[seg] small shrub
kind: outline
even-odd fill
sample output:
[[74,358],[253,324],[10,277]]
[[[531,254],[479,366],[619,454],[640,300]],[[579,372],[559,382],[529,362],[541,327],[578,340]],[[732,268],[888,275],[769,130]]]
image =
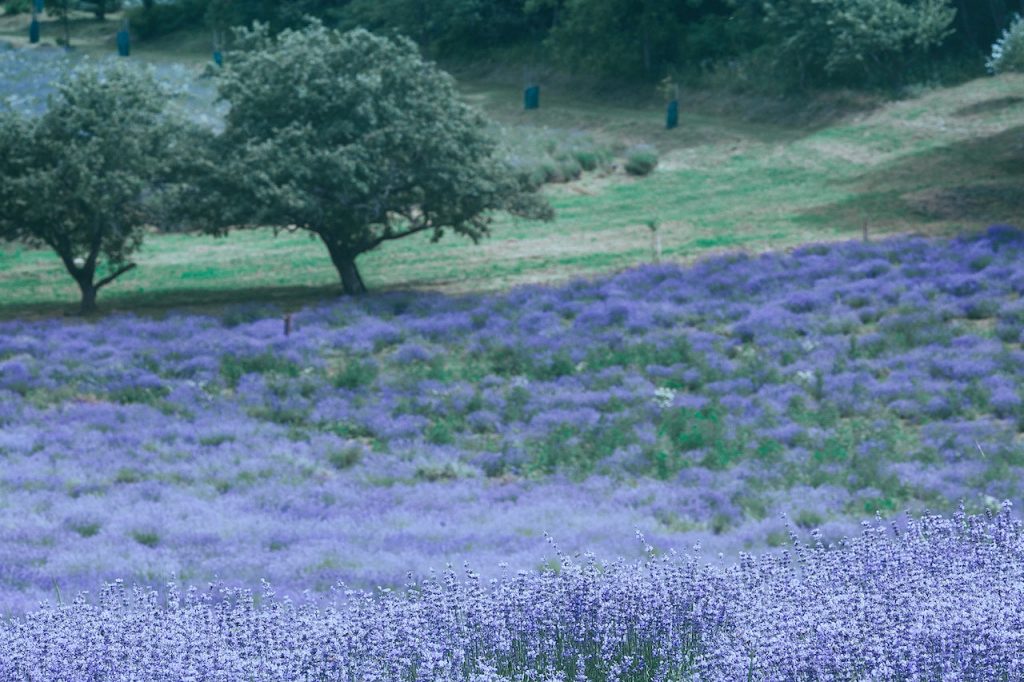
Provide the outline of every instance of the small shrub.
[[87,522],[85,523],[72,524],[71,529],[82,537],[85,538],[90,538],[98,534],[101,526],[98,522]]
[[631,175],[638,176],[645,176],[651,173],[657,167],[659,158],[657,151],[652,147],[648,145],[638,145],[627,152],[625,167],[626,172]]
[[376,362],[370,359],[364,360],[352,359],[347,362],[339,373],[334,376],[333,383],[336,388],[343,388],[353,390],[372,384],[377,377],[379,370]]
[[335,469],[342,470],[350,468],[354,466],[360,462],[362,458],[362,448],[356,445],[350,446],[329,452],[327,456],[327,460]]
[[566,182],[578,179],[583,174],[583,167],[574,157],[565,157],[557,160],[560,176]]
[[965,318],[972,320],[983,320],[993,318],[998,314],[1000,306],[997,301],[990,299],[983,299],[970,302],[965,309]]
[[142,474],[135,469],[127,468],[122,468],[117,473],[113,482],[120,484],[131,484],[140,482],[142,479]]
[[216,447],[226,443],[235,442],[235,436],[230,434],[217,434],[208,436],[200,437],[199,442],[200,445],[206,447]]
[[986,63],[986,67],[990,73],[997,74],[1011,72],[1024,72],[1024,18],[1017,14],[1009,26],[1003,33],[1000,39],[993,45],[991,54]]
[[160,542],[160,537],[157,533],[150,531],[135,531],[131,533],[131,537],[140,544],[150,548],[156,547]]
[[428,442],[437,445],[448,445],[455,442],[455,433],[453,428],[449,421],[445,419],[439,419],[432,422],[425,433]]
[[425,463],[417,467],[415,474],[417,480],[434,483],[435,482],[455,480],[466,477],[470,475],[469,469],[460,463],[447,462],[443,463]]
[[221,358],[221,373],[229,387],[236,388],[243,375],[252,373],[265,374],[281,374],[294,378],[299,377],[301,368],[292,362],[271,352],[267,352],[258,355],[250,356],[237,356],[229,353]]
[[820,527],[824,521],[824,518],[816,512],[808,510],[802,510],[796,514],[794,520],[797,526],[806,530],[811,530]]
[[582,169],[588,172],[596,170],[601,162],[601,160],[597,152],[590,150],[575,150],[574,155],[575,159]]
[[544,177],[543,183],[561,183],[567,181],[562,172],[562,170],[557,162],[553,160],[544,160],[538,166],[540,174]]

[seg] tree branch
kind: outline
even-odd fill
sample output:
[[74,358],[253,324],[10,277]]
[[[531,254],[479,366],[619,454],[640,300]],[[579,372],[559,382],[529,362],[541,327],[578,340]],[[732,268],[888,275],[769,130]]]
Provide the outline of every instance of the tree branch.
[[138,264],[132,263],[122,266],[122,267],[110,275],[102,279],[96,283],[95,287],[96,291],[105,286],[127,272],[136,268]]
[[429,222],[426,222],[399,233],[395,233],[381,236],[371,242],[366,250],[371,250],[385,241],[400,239],[425,230],[433,229],[434,225]]

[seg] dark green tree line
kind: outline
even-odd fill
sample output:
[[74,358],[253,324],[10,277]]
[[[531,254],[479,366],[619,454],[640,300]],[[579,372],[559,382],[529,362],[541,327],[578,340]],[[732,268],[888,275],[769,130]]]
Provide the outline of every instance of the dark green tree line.
[[696,0],[182,0],[147,4],[136,11],[144,30],[170,30],[190,22],[218,30],[264,22],[275,32],[303,25],[307,16],[317,17],[327,25],[345,30],[361,27],[383,35],[410,37],[430,56],[441,57],[470,54],[500,46],[530,46],[541,60],[596,74],[645,78],[653,82],[667,74],[693,73],[742,56],[757,64],[775,64],[775,75],[794,85],[896,85],[918,66],[932,63],[936,58],[972,58],[981,72],[981,59],[1017,12],[1024,12],[1024,0]]

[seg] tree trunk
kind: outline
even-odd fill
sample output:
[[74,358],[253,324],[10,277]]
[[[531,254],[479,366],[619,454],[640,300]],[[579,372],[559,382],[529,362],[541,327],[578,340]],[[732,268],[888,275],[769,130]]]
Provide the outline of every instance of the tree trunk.
[[366,289],[364,285],[356,264],[354,257],[350,257],[336,264],[342,283],[345,293],[349,295],[356,295],[366,293]]
[[652,70],[652,49],[648,31],[645,26],[643,30],[642,41],[643,61],[645,73],[649,78]]
[[94,314],[97,309],[97,299],[98,289],[93,283],[90,277],[87,281],[83,278],[77,280],[81,293],[81,300],[79,313],[84,316]]
[[358,254],[351,254],[321,236],[330,254],[332,261],[339,275],[345,295],[359,295],[367,292],[355,261]]

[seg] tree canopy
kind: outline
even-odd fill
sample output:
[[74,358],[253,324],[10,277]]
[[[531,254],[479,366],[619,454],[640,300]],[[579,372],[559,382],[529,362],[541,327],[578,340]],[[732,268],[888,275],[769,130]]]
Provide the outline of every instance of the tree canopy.
[[12,112],[0,112],[0,239],[52,249],[81,289],[81,313],[93,312],[98,291],[136,266],[131,258],[143,241],[145,227],[160,221],[166,207],[161,200],[171,185],[168,172],[175,167],[173,160],[182,150],[179,135],[184,129],[165,116],[166,97],[150,75],[126,65],[97,66],[88,62],[69,72],[59,84],[46,112],[39,118]]
[[287,29],[274,36],[265,24],[236,32],[236,47],[219,78],[219,95],[230,104],[224,129],[215,142],[216,162],[209,165],[203,196],[193,196],[187,207],[208,230],[222,232],[233,227],[256,226],[306,230],[322,239],[347,294],[365,291],[355,258],[389,241],[427,232],[436,241],[448,230],[476,240],[486,235],[495,210],[538,219],[552,216],[546,202],[522,188],[508,164],[500,158],[481,115],[460,100],[452,78],[420,57],[416,45],[407,39],[388,40],[361,29],[342,33],[315,21],[301,30]]

